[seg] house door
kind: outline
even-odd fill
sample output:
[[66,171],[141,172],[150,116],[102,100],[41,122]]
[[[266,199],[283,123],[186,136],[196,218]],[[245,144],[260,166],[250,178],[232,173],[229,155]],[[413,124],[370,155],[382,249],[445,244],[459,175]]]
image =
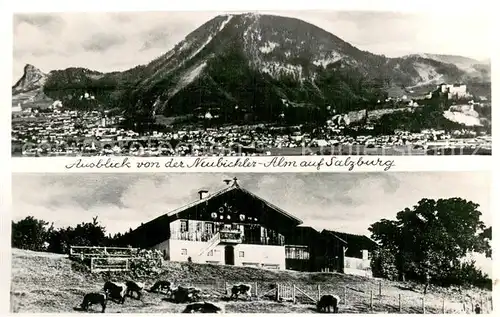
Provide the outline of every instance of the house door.
[[228,265],[234,265],[234,247],[232,246],[226,246],[225,249],[225,264]]

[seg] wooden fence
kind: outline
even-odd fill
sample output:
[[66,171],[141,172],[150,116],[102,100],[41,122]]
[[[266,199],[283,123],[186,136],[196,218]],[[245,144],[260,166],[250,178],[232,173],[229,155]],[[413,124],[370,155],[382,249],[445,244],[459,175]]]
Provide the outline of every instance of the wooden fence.
[[366,289],[357,288],[356,285],[346,286],[323,284],[293,284],[281,283],[247,282],[241,281],[231,282],[217,279],[203,283],[195,283],[187,286],[193,286],[201,288],[205,293],[216,294],[215,296],[223,297],[231,294],[231,286],[241,284],[247,284],[252,286],[250,300],[264,300],[286,302],[303,305],[315,305],[322,295],[331,294],[339,296],[340,300],[339,312],[352,313],[366,312],[393,313],[427,313],[442,314],[465,313],[474,313],[476,304],[480,306],[482,313],[489,313],[493,310],[492,296],[479,294],[474,298],[455,299],[451,296],[439,295],[433,293],[423,296],[415,291],[399,292],[394,290],[386,292],[382,282],[376,283]]
[[129,258],[122,258],[114,257],[110,258],[108,257],[104,258],[94,257],[90,259],[90,266],[91,272],[100,272],[107,271],[111,272],[122,271],[128,271],[130,267]]
[[106,247],[80,246],[70,246],[70,258],[80,260],[90,266],[91,272],[100,272],[107,271],[109,272],[126,271],[130,270],[130,259],[134,258],[138,253],[138,248]]
[[70,246],[70,257],[83,259],[87,259],[95,257],[123,257],[121,258],[129,257],[133,257],[137,254],[138,250],[137,248],[110,247],[105,247],[83,246]]

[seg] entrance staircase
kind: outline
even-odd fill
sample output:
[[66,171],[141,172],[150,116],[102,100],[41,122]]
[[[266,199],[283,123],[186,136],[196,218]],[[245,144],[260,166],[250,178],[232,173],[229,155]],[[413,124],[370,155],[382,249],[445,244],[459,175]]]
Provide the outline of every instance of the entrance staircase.
[[197,262],[200,262],[202,257],[207,253],[211,251],[220,244],[229,245],[234,245],[242,243],[242,233],[238,230],[228,230],[226,229],[216,233],[211,239],[207,241],[205,245],[200,250],[197,256]]
[[200,251],[198,255],[198,257],[200,257],[204,254],[214,249],[221,241],[220,237],[220,233],[218,232],[212,237]]

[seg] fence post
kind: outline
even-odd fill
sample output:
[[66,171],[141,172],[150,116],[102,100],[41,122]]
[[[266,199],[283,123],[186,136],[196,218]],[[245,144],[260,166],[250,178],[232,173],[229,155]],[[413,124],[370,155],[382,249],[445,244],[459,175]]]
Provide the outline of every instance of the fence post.
[[318,301],[319,301],[321,297],[321,293],[320,284],[317,285],[318,297]]
[[228,295],[227,281],[225,279],[224,281],[224,290],[226,295]]
[[442,314],[445,314],[445,300],[443,296],[442,301]]
[[280,284],[277,284],[276,300],[277,301],[279,301],[280,297]]
[[374,291],[370,290],[370,310],[373,311],[373,292]]
[[382,292],[381,281],[379,281],[379,297],[383,296],[382,295]]
[[426,296],[422,297],[422,309],[424,315],[426,313],[425,304],[425,297]]
[[480,302],[481,312],[483,312],[483,298],[481,294],[480,296]]
[[92,273],[94,269],[94,267],[93,269],[94,265],[94,259],[92,256],[90,260],[91,260],[90,267]]
[[347,288],[345,285],[343,290],[344,292],[344,305],[347,305]]
[[399,312],[402,312],[402,306],[401,295],[399,292],[398,296],[399,300]]
[[294,283],[293,285],[292,294],[293,302],[295,305],[296,301],[296,287]]
[[255,295],[258,299],[259,296],[258,295],[258,284],[256,281],[254,286],[255,290]]

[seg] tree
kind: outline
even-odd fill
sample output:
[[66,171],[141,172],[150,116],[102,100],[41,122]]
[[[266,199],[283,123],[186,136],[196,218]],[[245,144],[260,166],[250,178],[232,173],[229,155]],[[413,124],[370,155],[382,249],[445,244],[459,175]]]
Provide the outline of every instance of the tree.
[[42,220],[37,219],[31,216],[29,216],[17,222],[12,222],[12,235],[11,239],[12,247],[36,251],[42,251],[46,250],[46,243],[48,236],[48,231],[46,227],[48,223]]
[[374,277],[378,277],[385,278],[391,280],[397,280],[398,276],[398,272],[396,262],[396,258],[394,254],[390,249],[380,248],[375,250],[372,254],[370,263],[372,271]]
[[105,228],[98,223],[97,217],[95,217],[92,222],[78,224],[76,227],[72,227],[62,228],[58,230],[54,230],[50,233],[48,250],[51,252],[60,253],[67,253],[71,245],[78,246],[105,246],[108,242],[108,236],[107,238]]
[[482,288],[491,289],[492,287],[492,282],[490,278],[484,273],[479,270],[475,265],[475,260],[468,260],[458,265],[451,270],[449,275],[446,281],[447,284],[457,284],[467,286],[474,285]]
[[481,213],[478,209],[479,205],[460,198],[438,199],[421,199],[414,208],[407,208],[397,214],[396,220],[383,219],[371,225],[369,229],[372,234],[372,238],[380,243],[383,248],[391,251],[395,256],[399,273],[402,280],[407,275],[414,279],[425,283],[424,294],[431,282],[440,282],[444,276],[448,276],[453,267],[460,265],[460,260],[472,252],[483,253],[491,258],[491,247],[489,243],[491,239],[491,228],[486,228],[484,224],[480,219]]

